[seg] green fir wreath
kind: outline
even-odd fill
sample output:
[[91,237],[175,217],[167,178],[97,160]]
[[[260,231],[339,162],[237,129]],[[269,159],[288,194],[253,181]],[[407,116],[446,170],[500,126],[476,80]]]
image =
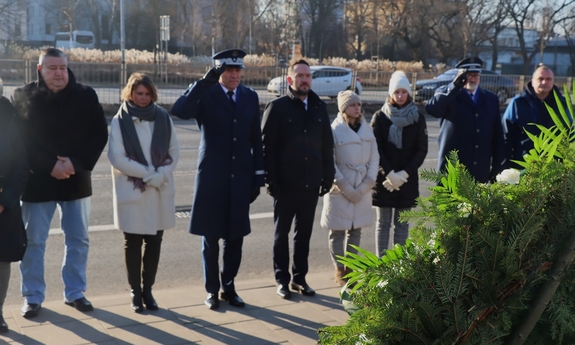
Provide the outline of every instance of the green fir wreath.
[[571,268],[575,253],[575,132],[570,114],[574,114],[570,93],[564,86],[568,109],[563,109],[556,93],[555,98],[560,110],[558,115],[548,106],[555,125],[551,128],[539,127],[541,132],[539,136],[529,135],[535,146],[520,163],[524,171],[504,171],[493,184],[477,183],[458,161],[456,152],[451,153],[445,174],[426,169],[421,172],[422,179],[438,182],[428,198],[419,199],[417,209],[402,214],[402,219],[416,223],[405,246],[397,245],[380,259],[374,254],[358,247],[359,254],[348,253],[339,260],[354,271],[348,275],[348,284],[342,292],[342,299],[351,317],[345,325],[321,328],[318,332],[320,344],[475,344],[575,344],[575,269]]

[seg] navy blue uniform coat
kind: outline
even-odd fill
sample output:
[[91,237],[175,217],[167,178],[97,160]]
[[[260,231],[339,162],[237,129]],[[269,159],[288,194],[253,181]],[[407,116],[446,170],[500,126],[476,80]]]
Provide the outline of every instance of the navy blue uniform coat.
[[451,84],[440,87],[426,105],[426,110],[430,115],[440,119],[440,131],[438,141],[439,148],[438,157],[438,170],[444,170],[446,163],[446,158],[452,150],[457,150],[460,163],[464,164],[473,177],[479,182],[486,183],[500,172],[505,156],[504,140],[498,99],[496,95],[489,91],[479,88],[477,90],[477,104],[474,103],[466,89],[456,88]]
[[264,186],[264,170],[260,123],[259,99],[255,91],[240,84],[237,89],[235,109],[219,83],[209,86],[200,81],[191,85],[172,107],[172,113],[183,119],[195,118],[202,134],[198,156],[198,169],[195,184],[195,191],[191,214],[190,233],[203,236],[222,238],[231,240],[240,238],[250,233],[249,208],[252,188]]

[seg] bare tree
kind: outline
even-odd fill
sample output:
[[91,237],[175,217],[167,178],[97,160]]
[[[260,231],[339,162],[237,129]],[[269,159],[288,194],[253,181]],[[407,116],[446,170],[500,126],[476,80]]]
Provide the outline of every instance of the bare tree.
[[0,0],[0,39],[7,40],[18,40],[23,39],[21,29],[22,23],[20,19],[22,16],[21,10],[18,6],[18,0]]
[[[399,49],[400,43],[408,53],[409,58],[422,61],[434,55],[435,49],[427,38],[427,30],[430,13],[428,1],[414,0],[405,0],[401,1],[389,0],[374,0],[376,7],[376,11],[374,11],[374,16],[378,16],[377,24],[378,40],[385,38],[390,39],[390,43],[395,50]],[[395,55],[391,57],[395,59],[399,56]]]
[[[534,56],[544,50],[549,40],[553,35],[555,28],[562,22],[575,18],[572,8],[575,0],[547,0],[543,1],[539,0],[505,0],[507,15],[512,19],[517,35],[520,46],[520,52],[523,59],[523,74],[529,74]],[[529,44],[526,38],[526,31],[530,29],[537,29],[537,37],[534,45]],[[539,25],[536,26],[537,21]]]
[[348,45],[354,53],[356,59],[358,60],[362,59],[366,48],[366,42],[374,30],[374,26],[370,14],[374,12],[374,5],[372,0],[351,0],[346,2],[344,9],[344,28],[345,38]]
[[287,60],[290,53],[290,49],[293,45],[297,36],[297,25],[290,11],[293,7],[293,3],[282,3],[275,1],[270,1],[265,11],[262,11],[260,19],[255,25],[257,34],[256,39],[260,50],[266,53],[270,53],[278,57],[282,57]]
[[339,0],[302,0],[300,10],[301,15],[303,16],[300,35],[304,54],[313,57],[321,58],[335,51],[340,51],[337,40],[330,40],[341,30],[341,25],[337,25],[340,21],[337,15],[337,11],[342,9],[343,3]]

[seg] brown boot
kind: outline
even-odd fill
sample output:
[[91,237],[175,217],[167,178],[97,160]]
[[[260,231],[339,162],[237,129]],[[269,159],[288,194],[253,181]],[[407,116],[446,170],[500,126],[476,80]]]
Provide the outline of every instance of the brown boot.
[[335,281],[338,286],[343,286],[346,284],[346,280],[342,278],[345,276],[345,268],[343,267],[336,267],[335,270]]

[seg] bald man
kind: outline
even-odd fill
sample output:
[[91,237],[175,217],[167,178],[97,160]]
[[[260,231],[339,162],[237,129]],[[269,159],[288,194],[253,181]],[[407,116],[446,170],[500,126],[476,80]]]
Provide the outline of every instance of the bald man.
[[533,143],[528,137],[525,131],[526,130],[535,135],[539,135],[540,131],[535,124],[539,124],[549,128],[554,124],[545,104],[550,105],[559,116],[558,106],[555,99],[553,90],[555,90],[559,98],[565,109],[567,109],[566,102],[559,89],[554,83],[554,72],[547,66],[540,64],[533,73],[531,81],[526,86],[525,90],[511,100],[502,118],[503,129],[505,134],[507,158],[504,164],[504,168],[519,168],[519,166],[510,160],[522,160],[522,157],[533,148]]

